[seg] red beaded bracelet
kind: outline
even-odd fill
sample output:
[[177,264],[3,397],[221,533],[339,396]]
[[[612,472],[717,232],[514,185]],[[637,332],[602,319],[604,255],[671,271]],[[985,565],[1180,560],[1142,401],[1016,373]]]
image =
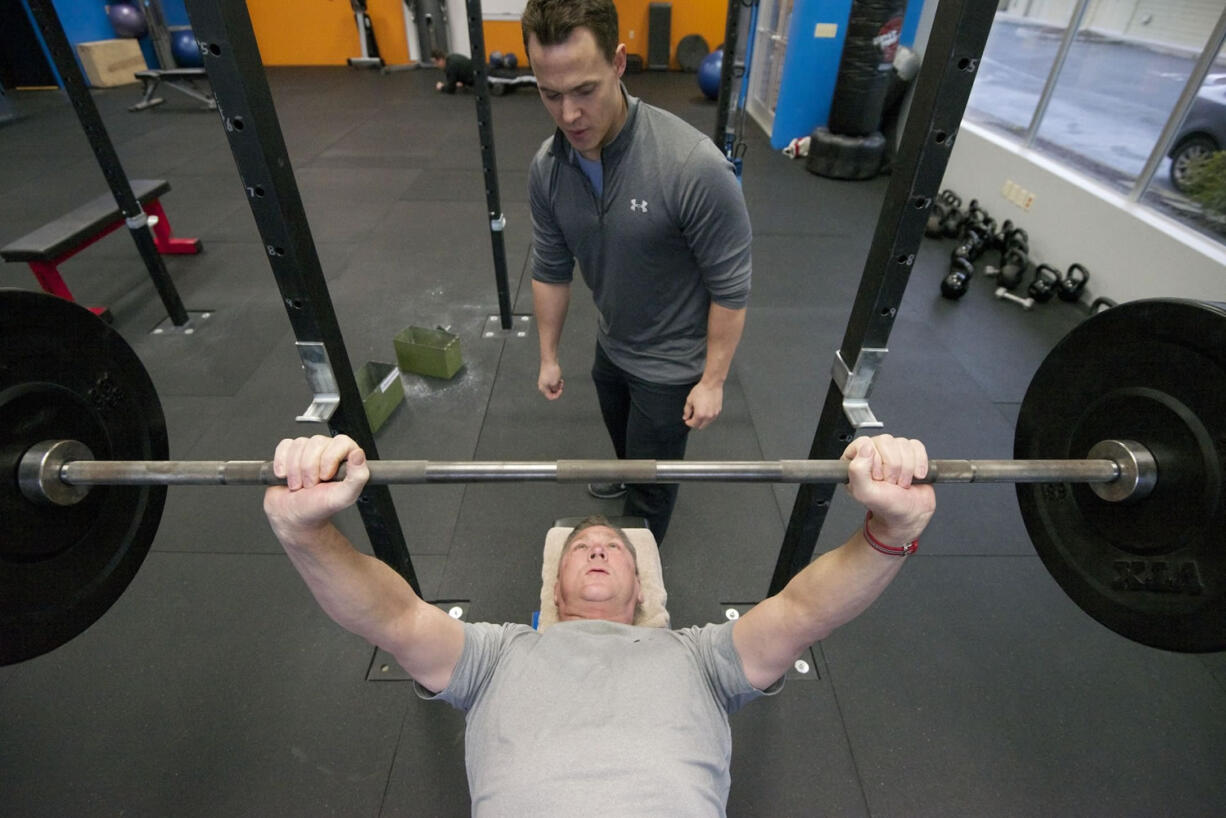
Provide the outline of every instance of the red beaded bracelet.
[[904,557],[913,553],[918,549],[918,539],[899,547],[886,545],[873,537],[868,528],[868,524],[872,517],[872,513],[870,509],[866,514],[863,531],[866,540],[872,548],[881,553],[891,556]]

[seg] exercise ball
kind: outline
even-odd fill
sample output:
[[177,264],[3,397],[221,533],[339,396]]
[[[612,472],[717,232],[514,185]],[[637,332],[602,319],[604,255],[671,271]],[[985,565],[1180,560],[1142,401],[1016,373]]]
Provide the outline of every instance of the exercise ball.
[[196,68],[203,67],[203,55],[191,29],[182,29],[171,32],[171,51],[177,66],[183,68]]
[[488,63],[491,68],[501,68],[505,65],[503,64],[504,56],[501,51],[494,51],[490,53]]
[[509,69],[514,69],[517,67],[518,61],[516,54],[512,52],[507,52],[503,58],[503,67]]
[[723,51],[717,50],[707,55],[701,62],[698,69],[697,78],[699,87],[704,95],[711,100],[718,99],[721,80]]
[[114,3],[105,8],[108,18],[117,36],[134,38],[144,36],[148,30],[146,21],[142,10],[137,6],[126,3]]

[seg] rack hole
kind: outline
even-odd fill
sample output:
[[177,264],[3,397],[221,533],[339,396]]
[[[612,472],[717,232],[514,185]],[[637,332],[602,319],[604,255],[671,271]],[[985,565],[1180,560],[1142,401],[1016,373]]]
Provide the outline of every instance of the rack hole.
[[215,43],[211,43],[207,46],[208,52],[214,56],[219,56],[221,53],[221,47]]

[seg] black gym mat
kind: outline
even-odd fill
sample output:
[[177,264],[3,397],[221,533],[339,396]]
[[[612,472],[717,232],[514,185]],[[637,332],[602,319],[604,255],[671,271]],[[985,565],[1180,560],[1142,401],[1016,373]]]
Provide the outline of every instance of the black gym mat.
[[[1027,541],[1010,487],[939,487],[937,515],[896,582],[868,612],[813,649],[819,680],[789,682],[783,693],[735,715],[731,815],[1210,814],[1226,799],[1219,760],[1226,752],[1226,656],[1171,655],[1132,644],[1087,618],[1055,587]],[[405,682],[366,682],[371,647],[327,621],[285,558],[260,512],[261,489],[171,489],[154,549],[126,595],[92,628],[51,655],[0,670],[0,777],[11,814],[270,814],[467,815],[461,714],[415,700]],[[391,337],[406,325],[449,325],[461,337],[466,367],[451,381],[404,375],[405,400],[376,437],[383,457],[436,459],[610,457],[589,377],[596,311],[577,277],[561,350],[568,392],[555,404],[536,393],[537,337],[485,339],[485,321],[497,308],[473,97],[435,94],[436,71],[372,72],[317,68],[269,70],[274,98],[352,363],[395,360]],[[137,87],[94,92],[128,170],[171,181],[165,208],[177,233],[203,239],[205,253],[166,259],[188,309],[218,310],[194,336],[149,336],[164,313],[128,237],[119,232],[65,265],[65,279],[82,300],[103,300],[153,376],[166,411],[173,457],[265,459],[279,437],[322,430],[292,421],[310,400],[283,307],[216,115],[177,105],[129,115]],[[855,184],[821,179],[770,147],[760,128],[749,122],[743,184],[755,232],[755,278],[748,322],[726,389],[724,417],[690,440],[691,459],[802,458],[807,452],[888,178]],[[1027,312],[993,298],[991,281],[978,276],[957,304],[937,295],[953,243],[928,240],[918,256],[871,405],[890,433],[921,436],[934,456],[1010,457],[1016,407],[1037,364],[1082,315],[1060,301]],[[545,529],[557,515],[621,510],[621,501],[594,501],[581,485],[542,483],[393,487],[393,498],[427,598],[472,600],[472,617],[526,622],[536,602]],[[796,491],[795,486],[685,484],[662,554],[676,624],[720,619],[721,603],[754,601],[765,592]],[[106,189],[68,105],[60,95],[18,92],[9,98],[25,117],[0,129],[0,241],[12,240]],[[535,94],[525,91],[492,100],[513,310],[531,312],[526,164],[552,127]],[[626,77],[628,88],[709,132],[716,110],[687,75],[654,72]],[[863,511],[838,491],[816,552],[835,547],[860,526]],[[25,265],[0,265],[0,285],[36,286]],[[349,511],[337,524],[367,551],[358,515]]]

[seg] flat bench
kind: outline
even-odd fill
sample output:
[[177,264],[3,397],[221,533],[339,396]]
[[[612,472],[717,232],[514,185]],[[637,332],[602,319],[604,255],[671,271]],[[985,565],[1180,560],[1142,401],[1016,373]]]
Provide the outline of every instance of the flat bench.
[[487,81],[491,95],[500,96],[513,92],[519,86],[526,86],[537,87],[537,81],[535,75],[531,73],[521,73],[508,69],[491,69],[488,74]]
[[[0,258],[6,261],[28,263],[44,291],[71,301],[75,299],[60,275],[58,265],[125,224],[114,197],[108,193],[85,204],[62,217],[22,237],[0,249]],[[199,239],[174,237],[159,198],[171,189],[169,183],[163,180],[132,179],[130,183],[134,193],[148,216],[156,247],[161,254],[196,254],[202,250]],[[92,312],[109,320],[109,310],[104,307],[89,307]]]
[[164,98],[154,96],[160,84],[165,83],[169,87],[204,103],[207,109],[215,110],[217,106],[211,90],[202,90],[196,87],[196,81],[208,79],[204,68],[177,68],[175,69],[151,69],[135,72],[134,76],[143,83],[143,99],[127,109],[132,112],[140,111],[164,103]]

